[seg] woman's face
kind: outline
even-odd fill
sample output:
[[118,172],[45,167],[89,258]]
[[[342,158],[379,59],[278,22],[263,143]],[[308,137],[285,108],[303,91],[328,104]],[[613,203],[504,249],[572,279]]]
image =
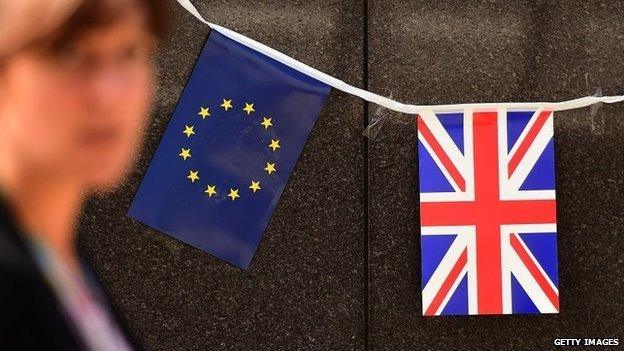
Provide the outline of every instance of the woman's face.
[[42,172],[50,177],[60,177],[77,182],[87,189],[104,189],[112,187],[119,182],[134,156],[142,137],[142,132],[150,104],[154,76],[151,58],[154,42],[153,36],[147,29],[142,14],[137,10],[129,13],[109,25],[86,32],[72,42],[55,49],[25,49],[7,58],[0,66],[0,147],[6,148],[12,160],[18,162],[30,172]]

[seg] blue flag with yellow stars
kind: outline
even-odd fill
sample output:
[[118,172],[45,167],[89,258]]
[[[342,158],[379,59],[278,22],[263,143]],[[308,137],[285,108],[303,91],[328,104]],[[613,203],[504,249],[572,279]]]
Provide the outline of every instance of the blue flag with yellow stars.
[[311,130],[330,91],[330,87],[275,60],[228,38],[216,31],[212,31],[196,64],[148,169],[136,194],[128,215],[136,220],[242,268],[248,268],[256,249]]

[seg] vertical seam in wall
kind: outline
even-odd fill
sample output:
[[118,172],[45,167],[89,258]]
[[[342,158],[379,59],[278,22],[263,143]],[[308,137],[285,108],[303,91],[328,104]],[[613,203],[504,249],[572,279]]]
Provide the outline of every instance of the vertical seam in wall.
[[[369,205],[369,139],[363,135],[363,168],[364,194],[363,198],[364,206],[364,266],[365,264],[364,283],[364,346],[365,350],[370,350],[370,259],[369,216],[370,203]],[[368,0],[363,0],[363,87],[368,91],[369,57],[368,49],[369,51],[368,22],[369,17],[368,6]],[[369,125],[369,103],[364,100],[363,111],[364,130]]]

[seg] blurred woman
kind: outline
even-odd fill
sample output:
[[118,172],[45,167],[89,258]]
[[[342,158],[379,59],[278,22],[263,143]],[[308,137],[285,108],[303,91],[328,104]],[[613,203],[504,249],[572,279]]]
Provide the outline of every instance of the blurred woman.
[[134,348],[127,333],[115,316],[87,265],[79,258],[74,240],[81,206],[90,193],[113,189],[122,179],[139,145],[151,100],[154,76],[151,60],[163,24],[164,10],[161,1],[151,0],[0,0],[0,350],[126,350]]

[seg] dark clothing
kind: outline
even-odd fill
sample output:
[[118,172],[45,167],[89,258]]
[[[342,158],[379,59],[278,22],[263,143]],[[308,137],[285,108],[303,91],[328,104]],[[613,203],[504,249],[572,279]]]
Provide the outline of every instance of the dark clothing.
[[[30,251],[23,232],[20,228],[8,203],[0,194],[0,350],[6,351],[19,350],[85,350],[81,340],[74,330],[36,263]],[[125,331],[122,324],[117,321],[121,328]]]

